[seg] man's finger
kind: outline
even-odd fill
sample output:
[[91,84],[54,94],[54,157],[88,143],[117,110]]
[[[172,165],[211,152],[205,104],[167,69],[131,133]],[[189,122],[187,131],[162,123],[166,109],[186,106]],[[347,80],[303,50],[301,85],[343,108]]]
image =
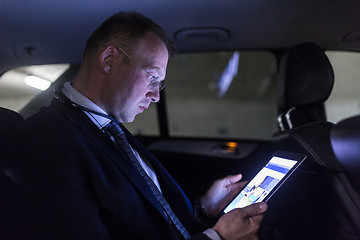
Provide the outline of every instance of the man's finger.
[[239,182],[232,185],[236,188],[234,189],[241,189],[245,187],[245,185],[249,182],[247,181],[241,181],[243,182]]
[[243,208],[243,212],[246,216],[247,217],[252,217],[263,214],[267,209],[268,206],[267,205],[265,202],[259,202],[261,203],[256,203]]
[[242,174],[238,174],[236,175],[230,175],[226,177],[230,184],[236,183],[237,182],[241,180],[242,178]]

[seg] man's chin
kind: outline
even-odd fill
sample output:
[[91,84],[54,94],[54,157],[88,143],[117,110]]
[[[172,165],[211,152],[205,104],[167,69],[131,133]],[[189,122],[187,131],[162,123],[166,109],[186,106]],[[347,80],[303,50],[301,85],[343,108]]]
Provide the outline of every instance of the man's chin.
[[136,115],[134,116],[126,118],[124,121],[121,122],[125,122],[130,123],[134,121],[136,116],[138,115]]
[[137,116],[137,114],[131,115],[126,115],[126,116],[119,114],[118,117],[115,117],[116,120],[122,123],[130,123],[134,121],[136,116]]

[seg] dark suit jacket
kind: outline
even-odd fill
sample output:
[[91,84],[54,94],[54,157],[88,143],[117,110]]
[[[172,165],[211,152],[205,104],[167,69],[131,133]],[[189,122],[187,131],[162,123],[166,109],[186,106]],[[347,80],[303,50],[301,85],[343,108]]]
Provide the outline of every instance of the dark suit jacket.
[[[43,109],[32,117],[24,121],[13,136],[2,149],[0,157],[1,161],[2,178],[6,178],[1,189],[2,202],[0,212],[0,238],[5,240],[7,236],[15,236],[15,239],[176,239],[182,238],[173,225],[169,222],[160,205],[153,196],[146,183],[133,167],[130,161],[102,131],[98,129],[82,111],[65,105],[54,100],[50,106]],[[126,129],[125,131],[130,143],[144,156],[149,160],[155,169],[164,195],[175,213],[195,239],[207,239],[204,234],[194,234],[198,231],[190,202],[177,184],[154,156],[141,145]]]

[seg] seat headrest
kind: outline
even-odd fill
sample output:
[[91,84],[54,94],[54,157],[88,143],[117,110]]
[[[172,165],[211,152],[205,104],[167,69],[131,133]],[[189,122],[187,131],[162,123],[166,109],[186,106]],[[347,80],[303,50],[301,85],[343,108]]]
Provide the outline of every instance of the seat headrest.
[[18,113],[9,109],[4,108],[0,107],[0,138],[10,131],[10,130],[16,126],[24,120],[22,116]]
[[281,111],[285,111],[292,107],[302,106],[312,104],[325,102],[331,93],[334,83],[334,75],[332,67],[328,59],[323,50],[313,43],[304,43],[294,47],[286,53],[282,59],[280,64],[278,77],[279,85],[279,94],[278,103]]
[[360,135],[360,115],[358,115],[341,121],[335,125],[333,127],[331,131],[331,144],[334,152],[340,164],[343,168],[349,180],[356,189],[360,193]]

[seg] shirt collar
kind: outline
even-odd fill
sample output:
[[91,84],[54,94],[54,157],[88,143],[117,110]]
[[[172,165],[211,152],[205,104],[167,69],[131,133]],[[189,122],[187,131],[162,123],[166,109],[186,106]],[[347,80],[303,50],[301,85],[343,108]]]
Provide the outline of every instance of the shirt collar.
[[[74,88],[72,86],[70,82],[66,82],[63,87],[62,90],[63,94],[67,97],[73,102],[79,105],[92,110],[103,114],[108,115],[104,110],[97,105]],[[83,111],[92,121],[95,125],[101,129],[111,121],[107,118],[94,114],[88,112],[84,110]]]

